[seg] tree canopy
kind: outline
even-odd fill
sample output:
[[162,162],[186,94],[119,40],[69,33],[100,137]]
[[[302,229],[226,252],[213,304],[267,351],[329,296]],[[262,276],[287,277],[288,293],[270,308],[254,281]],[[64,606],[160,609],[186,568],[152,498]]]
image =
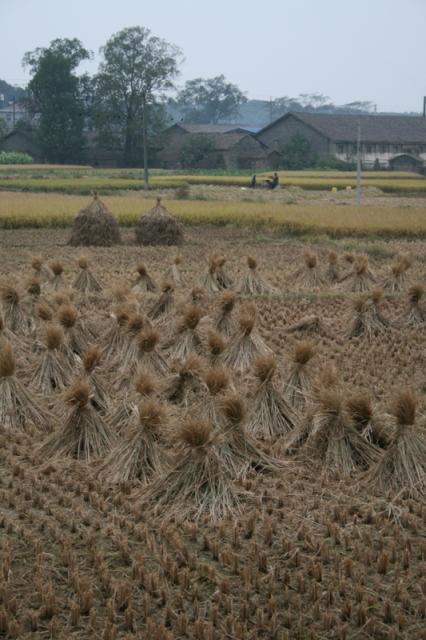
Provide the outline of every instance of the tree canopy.
[[183,115],[184,120],[188,122],[205,123],[217,123],[222,120],[230,119],[238,115],[239,108],[247,99],[242,91],[235,85],[226,81],[224,75],[220,75],[209,79],[197,78],[186,82],[184,88],[178,92],[175,102],[176,105]]
[[157,101],[161,93],[172,88],[174,79],[178,73],[178,62],[181,56],[179,48],[151,34],[150,30],[139,26],[124,29],[112,36],[101,50],[103,60],[95,80],[96,85],[95,96],[96,127],[101,141],[116,145],[123,150],[124,162],[129,165],[147,164],[147,140],[160,116]]
[[84,106],[82,98],[80,80],[75,71],[81,61],[90,58],[90,54],[77,39],[56,39],[46,48],[39,48],[25,54],[22,64],[29,67],[32,77],[28,86],[28,106],[31,113],[38,116],[37,136],[44,156],[48,161],[58,163],[82,161],[84,142],[83,136],[84,118]]

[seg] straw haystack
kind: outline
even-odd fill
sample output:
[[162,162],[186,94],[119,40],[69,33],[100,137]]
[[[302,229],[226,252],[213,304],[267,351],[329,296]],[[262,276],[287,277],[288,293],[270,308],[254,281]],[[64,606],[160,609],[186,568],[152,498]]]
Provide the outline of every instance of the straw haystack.
[[117,221],[103,202],[99,200],[97,194],[94,194],[92,202],[86,207],[80,210],[74,219],[72,231],[68,244],[75,246],[110,246],[121,243],[119,226]]
[[168,213],[167,209],[161,205],[161,198],[157,198],[157,203],[151,210],[141,216],[136,226],[135,233],[137,244],[148,245],[181,245],[183,242],[183,226],[178,220]]

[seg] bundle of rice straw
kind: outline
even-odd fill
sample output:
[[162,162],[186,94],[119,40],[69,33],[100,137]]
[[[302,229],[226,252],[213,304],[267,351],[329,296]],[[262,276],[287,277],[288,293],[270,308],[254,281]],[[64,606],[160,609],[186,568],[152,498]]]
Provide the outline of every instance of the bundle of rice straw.
[[74,220],[71,235],[68,244],[75,246],[110,246],[121,243],[120,229],[117,221],[103,202],[98,199],[98,195],[94,193],[92,202],[87,206],[79,211]]
[[200,283],[201,287],[210,292],[216,293],[228,288],[232,287],[232,281],[225,272],[224,266],[226,259],[217,255],[209,257],[209,266],[207,272],[202,277]]
[[235,306],[236,298],[235,294],[230,291],[225,291],[221,297],[219,305],[219,312],[215,321],[214,328],[220,333],[228,337],[230,337],[235,331],[236,327],[232,312]]
[[144,245],[164,245],[168,246],[175,245],[181,245],[184,239],[183,232],[183,225],[174,217],[169,213],[165,207],[161,205],[161,198],[157,198],[156,205],[149,211],[141,216],[135,228],[136,243]]
[[191,354],[200,354],[202,351],[202,343],[201,338],[197,329],[201,318],[201,311],[199,307],[195,306],[188,306],[185,310],[182,319],[178,322],[176,331],[169,347],[169,357],[175,360],[182,361]]
[[243,402],[240,396],[235,393],[230,393],[223,399],[222,406],[225,420],[225,424],[223,429],[224,441],[221,447],[220,452],[224,467],[228,468],[233,475],[241,476],[245,476],[249,470],[254,470],[258,472],[273,472],[283,468],[284,463],[271,457],[265,453],[258,447],[256,442],[248,432],[245,427],[245,422],[246,414]]
[[194,406],[189,407],[190,413],[194,410],[196,414],[209,422],[215,428],[224,426],[224,420],[223,413],[221,409],[221,405],[224,394],[230,390],[231,386],[229,373],[222,367],[210,367],[204,375],[205,388],[197,400]]
[[148,328],[141,331],[138,337],[138,353],[137,366],[139,370],[143,370],[154,376],[162,377],[167,375],[171,372],[166,361],[160,353],[157,348],[160,342],[160,335],[158,330]]
[[328,471],[332,472],[336,471],[348,475],[360,469],[366,469],[377,461],[379,457],[378,449],[368,442],[349,422],[343,410],[343,401],[341,395],[333,390],[321,392],[319,410],[314,419],[313,430],[306,442],[304,449],[308,457],[319,462]]
[[65,394],[65,401],[70,407],[69,412],[62,427],[51,435],[40,448],[40,453],[46,456],[61,456],[75,458],[87,462],[103,457],[110,451],[115,442],[114,434],[102,417],[94,408],[90,402],[91,392],[89,384],[83,381],[79,381]]
[[63,288],[65,283],[63,277],[63,266],[61,262],[57,260],[50,262],[50,269],[53,273],[53,277],[50,283],[53,289],[57,291]]
[[256,306],[249,304],[242,307],[239,319],[239,327],[235,334],[228,344],[223,357],[223,362],[229,369],[243,372],[251,367],[255,359],[260,355],[265,355],[272,352],[265,343],[256,329]]
[[2,285],[0,291],[3,313],[3,319],[5,327],[14,333],[27,335],[32,332],[35,327],[33,319],[27,315],[22,305],[18,291],[10,285]]
[[195,397],[203,390],[205,390],[205,385],[202,374],[203,370],[203,365],[202,361],[198,356],[190,355],[179,367],[176,374],[172,375],[165,385],[164,390],[164,394],[168,401],[178,405],[188,406],[193,402]]
[[162,321],[164,322],[168,320],[174,311],[174,286],[169,282],[165,282],[162,286],[162,292],[158,300],[153,304],[148,312],[148,317],[152,320]]
[[48,395],[64,390],[70,383],[73,372],[69,362],[69,358],[66,357],[64,347],[64,334],[62,329],[59,325],[49,324],[46,330],[46,343],[43,349],[40,361],[33,372],[30,383],[30,385],[35,387],[41,393]]
[[221,357],[225,349],[226,345],[225,341],[221,334],[209,328],[207,335],[207,343],[209,355],[209,362],[211,366],[215,366],[221,361]]
[[83,370],[81,374],[82,381],[87,382],[91,390],[90,402],[96,411],[104,415],[108,414],[109,408],[109,401],[107,392],[103,383],[96,372],[96,369],[98,369],[102,359],[102,349],[97,345],[91,345],[84,354],[82,360]]
[[[133,419],[137,414],[137,402],[133,394],[125,394],[124,398],[122,399],[117,407],[109,413],[107,420],[108,424],[113,428],[116,433],[120,434],[128,425],[133,423]],[[146,400],[157,395],[158,391],[158,383],[151,375],[143,371],[141,371],[137,374],[134,387],[137,396],[140,396],[141,400]]]
[[426,310],[421,303],[424,293],[424,289],[423,285],[418,283],[410,287],[408,294],[409,306],[408,314],[402,322],[405,326],[412,327],[417,327],[426,323]]
[[79,274],[74,282],[73,287],[78,291],[84,295],[98,293],[102,291],[102,286],[95,277],[90,270],[88,261],[86,257],[83,256],[78,259],[78,264],[80,268]]
[[369,267],[368,256],[359,256],[353,264],[353,269],[347,274],[340,279],[340,282],[348,281],[349,291],[361,293],[369,291],[372,285],[377,280]]
[[313,386],[313,392],[312,401],[306,406],[304,414],[298,422],[293,430],[289,432],[282,442],[281,450],[284,454],[293,455],[297,453],[312,433],[314,426],[314,419],[319,410],[321,394],[325,391],[337,389],[338,376],[336,368],[331,364],[321,369],[318,380]]
[[32,425],[41,430],[45,431],[49,431],[51,427],[52,418],[46,410],[40,406],[27,390],[25,386],[15,377],[15,360],[11,344],[3,337],[0,342],[0,429],[9,430],[25,430]]
[[311,392],[311,375],[307,366],[311,359],[315,353],[315,348],[313,343],[308,340],[297,342],[294,349],[294,365],[284,389],[284,398],[295,411],[302,412],[310,398]]
[[101,477],[111,484],[124,483],[130,481],[148,482],[154,474],[161,473],[165,465],[164,455],[159,442],[159,429],[164,425],[165,411],[161,404],[154,400],[146,400],[139,403],[137,414],[137,418],[132,419],[128,429],[124,429],[124,437],[111,451],[100,468],[99,473]]
[[172,283],[176,287],[183,286],[183,281],[179,266],[182,262],[182,258],[180,256],[176,256],[173,261],[172,265],[170,265],[165,274],[165,280]]
[[146,267],[143,263],[137,265],[138,278],[132,286],[132,291],[142,294],[154,292],[157,290],[157,286],[149,274]]
[[205,292],[202,288],[198,287],[195,287],[191,289],[187,302],[191,305],[202,305],[205,301]]
[[405,287],[407,283],[407,272],[412,264],[412,259],[408,256],[399,256],[398,260],[393,264],[391,265],[390,274],[385,279],[383,285],[384,290],[389,293],[397,293],[402,291]]
[[34,256],[31,261],[31,265],[34,271],[34,277],[40,281],[45,280],[50,281],[52,277],[52,273],[48,267],[44,263],[43,258],[39,256]]
[[386,448],[391,442],[393,435],[393,428],[390,420],[390,416],[384,415],[375,415],[373,409],[372,403],[369,397],[364,394],[358,394],[349,398],[346,403],[348,413],[353,425],[361,434],[365,438],[374,445],[380,448]]
[[101,341],[105,346],[103,352],[104,357],[106,361],[111,360],[122,354],[126,341],[126,330],[130,317],[129,311],[125,308],[118,308],[115,312],[111,314],[111,322],[109,327],[102,337]]
[[398,395],[394,404],[392,412],[396,423],[395,431],[390,446],[386,449],[377,465],[366,474],[365,479],[372,487],[384,491],[400,492],[405,490],[409,495],[425,497],[426,491],[426,433],[424,424],[420,424],[416,417],[417,400],[411,390],[403,390]]
[[117,353],[116,366],[123,372],[130,370],[133,371],[137,365],[138,361],[139,347],[139,335],[142,330],[147,329],[151,329],[151,323],[141,313],[133,313],[128,318],[122,351]]
[[380,289],[374,289],[371,295],[369,309],[368,314],[371,319],[371,323],[378,333],[379,332],[388,329],[390,326],[390,322],[383,314],[380,307],[383,297],[383,291]]
[[275,440],[280,437],[284,436],[294,429],[299,420],[298,414],[290,407],[277,389],[273,380],[277,366],[275,358],[271,353],[257,358],[254,363],[254,374],[257,380],[257,386],[254,395],[254,401],[247,425],[247,430],[253,437],[269,440]]
[[298,322],[291,325],[286,328],[286,333],[290,333],[301,332],[308,335],[312,335],[325,332],[324,326],[319,316],[315,315],[302,317]]
[[35,309],[35,313],[36,317],[44,323],[49,322],[51,322],[53,318],[53,313],[52,309],[46,304],[44,303],[40,303],[36,305]]
[[335,284],[339,281],[340,277],[338,262],[338,254],[334,251],[330,251],[328,254],[328,267],[325,273],[326,280],[331,284]]
[[[57,314],[58,320],[64,330],[65,336],[65,345],[70,353],[74,353],[81,356],[86,350],[90,339],[90,335],[83,325],[76,307],[69,305],[63,305],[59,307]],[[69,362],[72,366],[73,361]]]
[[239,293],[243,295],[265,295],[275,293],[275,288],[265,281],[259,274],[257,270],[257,262],[255,258],[249,256],[247,259],[248,269],[247,273],[243,277],[239,287]]
[[308,289],[313,289],[321,286],[325,284],[318,265],[318,255],[308,250],[304,252],[304,266],[296,271],[294,275],[293,282],[301,288]]
[[375,310],[370,300],[365,296],[359,296],[353,303],[355,314],[352,321],[352,325],[349,332],[349,338],[358,337],[363,336],[370,340],[374,338],[386,327],[380,323],[377,318],[377,304]]
[[233,477],[229,469],[224,466],[220,454],[220,443],[210,424],[200,419],[192,419],[184,424],[178,435],[178,441],[180,445],[179,455],[171,470],[157,476],[149,486],[145,494],[147,502],[155,508],[165,513],[168,519],[172,513],[176,518],[186,518],[190,516],[196,519],[203,515],[207,515],[214,520],[240,512],[240,501],[233,482]]

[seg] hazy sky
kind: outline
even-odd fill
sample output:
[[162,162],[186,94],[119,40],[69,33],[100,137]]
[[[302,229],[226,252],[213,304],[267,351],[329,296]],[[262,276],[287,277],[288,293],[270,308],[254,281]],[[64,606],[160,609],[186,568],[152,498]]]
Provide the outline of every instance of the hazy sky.
[[0,78],[23,86],[28,78],[20,63],[24,52],[47,44],[56,37],[78,37],[95,55],[94,61],[83,68],[94,73],[100,60],[99,49],[112,34],[125,27],[140,25],[147,27],[155,34],[181,47],[185,58],[178,81],[179,85],[194,77],[211,77],[222,73],[246,92],[248,97],[263,99],[317,92],[327,95],[338,105],[356,100],[371,100],[382,111],[420,111],[423,97],[426,93],[426,0],[268,0],[263,3],[257,0],[23,0],[0,0]]

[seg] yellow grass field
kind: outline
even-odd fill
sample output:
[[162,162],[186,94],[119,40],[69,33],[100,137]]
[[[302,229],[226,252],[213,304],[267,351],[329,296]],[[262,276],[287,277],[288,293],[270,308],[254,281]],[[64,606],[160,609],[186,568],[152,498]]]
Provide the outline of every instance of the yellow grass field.
[[[379,235],[398,237],[426,237],[426,209],[421,207],[406,207],[366,206],[358,209],[354,206],[325,205],[289,205],[278,202],[206,201],[166,199],[167,208],[187,224],[204,224],[267,227],[281,233],[326,233],[332,236],[352,235],[357,236]],[[0,196],[0,228],[45,227],[63,227],[70,224],[74,215],[89,202],[87,196],[2,192]],[[143,212],[150,208],[152,201],[152,194],[135,195],[135,194],[107,196],[101,198],[123,225],[132,225]]]

